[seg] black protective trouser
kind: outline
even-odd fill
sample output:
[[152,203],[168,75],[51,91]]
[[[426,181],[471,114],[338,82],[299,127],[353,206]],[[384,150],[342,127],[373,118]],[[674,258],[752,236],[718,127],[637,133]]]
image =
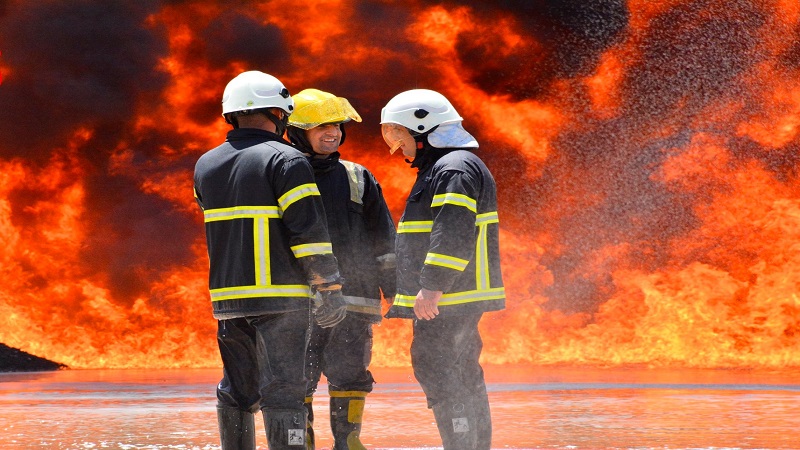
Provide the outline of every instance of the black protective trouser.
[[218,343],[223,365],[223,377],[217,388],[218,404],[253,413],[259,410],[302,410],[308,382],[305,373],[305,355],[310,319],[310,310],[304,310],[223,320],[218,320]]
[[432,320],[414,320],[411,353],[413,371],[426,396],[429,407],[450,399],[485,392],[485,382],[482,367],[478,364],[483,345],[478,329],[478,323],[483,313],[462,316],[438,317]]
[[368,368],[371,358],[373,340],[372,322],[354,314],[348,314],[345,319],[334,327],[323,328],[313,322],[306,358],[306,374],[309,381],[307,392],[306,407],[308,411],[307,438],[310,443],[309,448],[314,448],[314,418],[312,400],[322,374],[326,376],[329,385],[331,430],[335,440],[334,449],[363,448],[359,440],[365,397],[373,388],[374,380]]
[[345,319],[334,327],[323,328],[313,322],[310,340],[306,356],[306,375],[309,381],[308,388],[306,394],[310,397],[315,392],[322,373],[326,376],[329,386],[329,391],[358,391],[369,393],[373,390],[374,379],[368,368],[371,358],[373,340],[372,323],[352,314],[348,314]]
[[444,444],[444,450],[487,450],[491,443],[491,419],[483,371],[479,363],[482,346],[478,326],[482,313],[461,316],[439,317],[432,320],[414,320],[411,354],[413,371],[426,396],[428,407],[432,409]]

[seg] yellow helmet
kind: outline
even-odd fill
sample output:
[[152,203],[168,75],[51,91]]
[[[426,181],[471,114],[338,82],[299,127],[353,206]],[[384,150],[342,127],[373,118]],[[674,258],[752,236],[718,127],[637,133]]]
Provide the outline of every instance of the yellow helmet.
[[292,96],[295,103],[295,109],[289,117],[289,125],[306,130],[316,127],[323,124],[344,123],[353,120],[357,122],[363,121],[360,116],[345,98],[337,97],[330,93],[315,89],[306,89]]

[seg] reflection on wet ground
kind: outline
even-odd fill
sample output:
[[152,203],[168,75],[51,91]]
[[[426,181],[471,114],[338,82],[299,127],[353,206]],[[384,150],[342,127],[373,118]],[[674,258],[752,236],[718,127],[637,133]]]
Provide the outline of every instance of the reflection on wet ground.
[[[608,448],[729,449],[738,448],[783,449],[800,448],[800,371],[782,372],[618,369],[486,367],[494,425],[493,449],[589,449]],[[214,387],[221,373],[219,369],[195,370],[103,370],[0,374],[0,448],[30,448],[219,449],[216,425]],[[362,438],[370,449],[436,448],[440,443],[431,411],[426,410],[424,396],[408,370],[374,370],[378,383],[367,401]],[[332,444],[327,418],[327,392],[322,388],[315,398],[318,449],[328,449]],[[259,448],[267,449],[260,417],[257,423]]]

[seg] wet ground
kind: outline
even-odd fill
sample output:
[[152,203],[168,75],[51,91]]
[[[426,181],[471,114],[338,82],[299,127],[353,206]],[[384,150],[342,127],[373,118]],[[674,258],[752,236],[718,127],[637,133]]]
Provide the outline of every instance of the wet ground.
[[[779,372],[495,367],[486,370],[494,423],[493,449],[688,449],[781,449],[800,448],[800,371]],[[216,425],[214,387],[220,376],[220,369],[196,370],[107,370],[10,373],[0,375],[0,448],[121,449],[219,449]],[[408,370],[376,370],[376,390],[367,398],[363,435],[369,449],[436,448],[440,443],[431,412],[425,408],[424,396]],[[319,449],[331,448],[331,439],[327,424],[327,391],[319,391],[315,403]],[[267,449],[260,416],[257,421],[259,448]]]

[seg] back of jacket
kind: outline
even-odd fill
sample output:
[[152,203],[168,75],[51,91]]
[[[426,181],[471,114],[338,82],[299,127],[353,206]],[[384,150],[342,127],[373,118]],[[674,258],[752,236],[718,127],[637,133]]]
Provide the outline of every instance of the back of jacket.
[[456,150],[444,155],[431,166],[420,172],[407,200],[406,207],[398,225],[397,237],[398,293],[387,317],[415,318],[413,308],[417,294],[421,288],[444,292],[438,306],[441,317],[498,310],[505,308],[505,294],[501,272],[499,248],[499,221],[497,211],[496,186],[493,177],[482,161],[470,151]]
[[229,132],[226,142],[201,156],[196,164],[194,176],[195,196],[204,213],[207,244],[210,263],[209,286],[215,319],[223,319],[309,308],[311,296],[308,269],[316,276],[338,276],[324,219],[324,211],[311,167],[300,152],[279,140],[276,134],[254,129],[236,129]]
[[311,160],[325,209],[328,228],[340,272],[344,279],[343,294],[348,304],[348,314],[360,314],[373,321],[381,321],[381,291],[386,298],[395,296],[396,270],[394,247],[395,243],[395,227],[378,182],[370,172],[361,165],[348,161],[338,160],[338,152],[324,160]]

